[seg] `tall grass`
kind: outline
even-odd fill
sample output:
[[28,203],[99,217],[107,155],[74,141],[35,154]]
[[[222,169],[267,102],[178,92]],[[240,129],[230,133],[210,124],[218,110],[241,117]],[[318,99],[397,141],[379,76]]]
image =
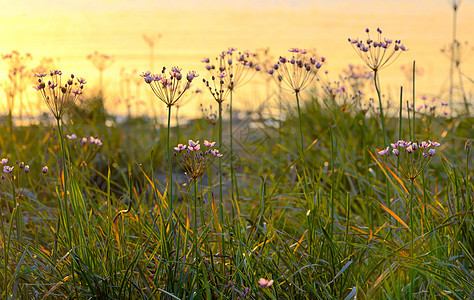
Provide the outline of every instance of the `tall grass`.
[[[175,183],[178,187],[172,203],[161,178],[167,177],[170,157],[168,127],[161,126],[157,131],[143,119],[128,120],[127,126],[105,126],[105,122],[91,122],[75,114],[58,124],[57,134],[50,119],[45,119],[38,125],[12,127],[15,140],[12,152],[3,154],[11,163],[17,159],[29,164],[31,171],[18,182],[19,174],[10,173],[0,182],[1,234],[0,286],[2,298],[72,298],[153,299],[386,299],[469,298],[474,290],[474,230],[472,222],[473,206],[472,164],[470,160],[472,116],[450,119],[438,115],[428,116],[421,111],[405,116],[401,107],[384,115],[386,133],[381,135],[377,113],[364,111],[358,103],[347,100],[347,92],[341,91],[330,97],[318,92],[319,86],[312,84],[296,103],[292,94],[280,93],[281,97],[293,104],[284,119],[277,114],[281,126],[273,126],[261,119],[254,134],[265,135],[261,148],[247,142],[248,153],[234,151],[241,160],[235,171],[240,173],[238,199],[232,200],[231,186],[223,184],[232,175],[227,164],[211,165],[195,180],[187,180],[184,169],[176,169]],[[403,162],[391,165],[377,154],[377,148],[388,145],[385,135],[393,140],[411,137],[438,140],[441,144],[432,160],[416,177],[409,180],[402,173]],[[196,140],[213,135],[214,127],[203,119],[197,119],[182,128],[180,135]],[[103,137],[101,146],[84,157],[84,147],[63,137],[74,132],[78,135]],[[222,129],[229,125],[222,117],[222,98],[219,102],[219,141],[223,143]],[[419,124],[426,117],[433,118],[428,138]],[[4,150],[11,136],[8,132],[0,130],[0,145]],[[43,165],[49,165],[49,172],[44,175],[40,170]],[[114,117],[109,115],[109,122],[116,124]],[[228,213],[231,205],[236,215]]]

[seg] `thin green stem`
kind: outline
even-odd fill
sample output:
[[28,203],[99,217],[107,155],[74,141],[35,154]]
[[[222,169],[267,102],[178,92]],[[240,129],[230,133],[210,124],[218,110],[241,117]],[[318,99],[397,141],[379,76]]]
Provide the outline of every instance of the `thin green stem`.
[[413,108],[412,112],[413,112],[412,122],[413,120],[412,128],[413,134],[412,132],[413,142],[415,139],[415,111],[416,113],[415,106],[416,108],[415,99],[415,61],[413,61],[413,72],[412,76],[413,80],[412,85],[412,90]]
[[[231,90],[230,93],[230,104],[229,108],[230,118],[229,124],[230,130],[230,159],[231,181],[231,199],[237,201],[239,196],[238,195],[238,187],[237,178],[235,173],[234,166],[233,161],[234,163],[233,148],[233,119],[232,106],[233,94],[233,90]],[[232,207],[232,215],[233,219],[235,218],[235,214],[233,206]]]
[[[409,205],[410,217],[410,232],[411,230],[410,238],[410,244],[411,250],[410,252],[411,264],[413,264],[414,250],[414,214],[413,207],[414,197],[413,193],[414,189],[414,179],[410,179],[411,183],[410,188],[410,201]],[[409,295],[409,299],[413,299],[414,287],[414,269],[410,267],[410,284]]]
[[279,115],[278,119],[279,123],[279,136],[278,134],[279,140],[279,144],[283,143],[282,142],[282,130],[283,126],[282,113],[283,113],[282,106],[282,89],[281,82],[280,80],[278,84],[279,92],[278,96],[279,108]]
[[169,179],[169,189],[168,194],[169,192],[169,198],[170,212],[171,220],[173,217],[173,173],[171,160],[170,147],[170,129],[171,109],[172,105],[168,105],[168,113],[167,134],[167,139],[166,143],[167,149],[168,169]]
[[335,195],[334,197],[335,187],[335,178],[334,169],[335,171],[334,164],[334,138],[332,128],[332,126],[329,127],[330,131],[331,151],[331,158],[330,156],[331,164],[331,215],[331,225],[330,232],[331,240],[334,241],[333,232],[334,234],[334,220],[335,216],[334,209],[334,201]]
[[197,183],[198,179],[194,179],[193,181],[194,185],[194,217],[193,215],[194,223],[194,239],[195,259],[195,265],[196,271],[197,273],[198,265],[198,233],[197,216],[198,218],[197,212],[198,192],[198,185]]
[[[386,133],[385,125],[385,121],[382,103],[381,95],[379,85],[380,83],[377,81],[378,73],[376,69],[374,71],[374,83],[376,90],[379,102],[379,109],[381,121],[383,138],[384,142],[384,148],[388,146],[389,146],[388,139]],[[390,207],[390,187],[388,178],[386,178],[386,202],[389,207]],[[385,157],[386,162],[387,161],[387,157]]]
[[[224,230],[223,226],[224,224],[224,210],[223,195],[222,172],[222,159],[219,159],[219,189],[220,211],[220,216],[222,231]],[[219,129],[218,127],[219,133],[219,152],[222,153],[222,102],[219,102],[219,111],[218,115],[219,121]],[[222,251],[221,256],[222,254],[222,271],[224,274],[225,270],[225,238],[223,234],[221,237]]]
[[64,144],[62,128],[61,123],[61,119],[57,119],[58,132],[61,150],[62,156],[62,175],[60,179],[60,182],[64,197],[64,201],[65,219],[67,225],[65,229],[68,236],[68,241],[71,248],[73,243],[72,242],[71,227],[69,212],[69,205],[68,188],[67,188],[69,181],[69,174],[67,164],[67,159],[66,150]]
[[377,79],[378,77],[378,71],[376,70],[374,70],[374,83],[378,98],[379,102],[379,109],[381,121],[382,131],[384,142],[384,148],[388,146],[388,143],[386,133],[385,121],[383,109],[381,95],[379,87],[379,83],[380,84]]
[[231,180],[231,199],[234,199],[234,179],[233,158],[233,117],[232,108],[233,92],[231,89],[230,94],[229,115],[229,122],[230,150],[230,160]]
[[452,34],[451,55],[450,60],[449,81],[449,103],[451,111],[454,111],[453,95],[454,91],[454,79],[455,57],[455,46],[456,42],[457,20],[457,6],[454,6],[453,13],[453,21]]
[[298,113],[299,121],[300,142],[300,149],[299,149],[302,166],[303,174],[302,173],[303,179],[303,184],[304,196],[306,197],[308,194],[307,188],[308,182],[306,174],[306,170],[305,168],[306,164],[304,150],[304,145],[302,125],[302,117],[299,98],[299,92],[295,91],[296,98],[297,102]]
[[471,197],[469,181],[469,158],[471,146],[470,144],[471,142],[469,141],[467,142],[466,143],[465,149],[466,153],[466,162],[465,181],[465,185],[467,202],[468,208],[466,209],[471,210],[472,210],[471,201]]
[[408,131],[410,136],[410,140],[413,140],[412,132],[413,133],[412,129],[411,124],[411,120],[409,110],[409,102],[408,100],[406,101],[407,107],[407,111],[408,127]]
[[[68,239],[69,247],[71,251],[73,247],[72,226],[71,221],[69,213],[69,206],[68,187],[70,174],[69,173],[68,164],[67,166],[68,158],[67,151],[64,145],[63,135],[61,123],[63,121],[59,118],[56,118],[57,122],[59,139],[61,148],[62,156],[63,177],[60,178],[62,188],[64,197],[65,211],[65,229]],[[71,271],[73,279],[73,283],[74,287],[76,287],[75,275],[75,261],[74,257],[71,257]],[[78,293],[77,288],[74,288],[76,295],[78,299]]]
[[[223,203],[223,194],[222,173],[222,159],[219,159],[219,191],[220,209],[220,213],[221,221],[223,221],[223,217],[224,213],[223,208],[224,204]],[[218,116],[219,120],[218,135],[219,144],[218,142],[219,152],[222,153],[222,104],[223,103],[219,102],[219,111]]]
[[[3,264],[4,266],[3,287],[4,292],[6,293],[8,288],[8,282],[7,278],[9,278],[8,274],[9,254],[9,244],[4,242],[3,250],[4,254],[4,260]],[[0,212],[0,226],[2,234],[2,240],[4,241],[8,241],[7,235],[6,234],[5,225],[7,222],[3,220],[3,209],[1,209]]]
[[299,120],[299,124],[300,142],[300,153],[302,160],[302,164],[304,161],[304,146],[303,141],[302,124],[302,120],[300,104],[299,97],[299,92],[296,92],[295,95],[296,95],[297,105]]
[[[398,140],[402,140],[402,135],[403,137],[402,130],[403,112],[403,86],[401,86],[400,89],[400,93],[399,112],[399,123],[398,136]],[[397,171],[399,168],[399,160],[397,160]]]

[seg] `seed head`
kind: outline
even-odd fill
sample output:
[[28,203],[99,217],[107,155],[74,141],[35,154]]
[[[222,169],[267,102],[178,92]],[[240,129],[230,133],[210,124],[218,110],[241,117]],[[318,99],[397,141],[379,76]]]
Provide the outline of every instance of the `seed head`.
[[83,85],[87,82],[82,78],[77,78],[77,82],[73,81],[75,75],[71,75],[69,79],[66,80],[67,84],[61,85],[62,79],[62,72],[58,70],[51,70],[49,74],[50,78],[47,83],[48,89],[45,88],[47,84],[42,80],[47,75],[43,73],[37,75],[39,84],[32,87],[36,90],[39,91],[49,109],[56,119],[61,119],[71,106],[73,106],[78,97],[82,93]]
[[367,27],[366,32],[368,37],[366,41],[361,40],[357,39],[347,39],[351,44],[356,52],[367,65],[374,71],[379,70],[389,65],[394,62],[403,51],[407,51],[404,45],[402,45],[400,40],[397,40],[393,43],[391,39],[383,38],[381,37],[382,31],[380,28],[377,28],[377,39],[373,41],[370,37],[369,29]]

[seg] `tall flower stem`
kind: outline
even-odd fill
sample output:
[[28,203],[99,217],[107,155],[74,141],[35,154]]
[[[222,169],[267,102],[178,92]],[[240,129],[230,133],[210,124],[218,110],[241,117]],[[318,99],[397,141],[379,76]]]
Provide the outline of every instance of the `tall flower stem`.
[[[231,199],[236,202],[239,198],[238,186],[237,177],[234,169],[233,158],[234,160],[233,151],[233,117],[232,108],[233,90],[230,90],[230,104],[229,108],[230,112],[230,124],[229,122],[230,130],[230,158],[231,180]],[[233,219],[235,216],[234,207],[232,205],[232,213]]]
[[466,161],[465,180],[465,185],[467,201],[468,209],[472,211],[471,197],[469,179],[469,159],[471,148],[471,142],[472,141],[468,140],[465,145],[466,157]]
[[299,93],[298,91],[294,94],[296,95],[297,105],[299,120],[299,124],[300,142],[300,155],[303,163],[304,157],[304,148],[303,141],[302,124],[302,120],[300,104],[299,97]]
[[[223,203],[223,198],[222,177],[222,160],[219,160],[219,193],[221,221],[223,221],[223,212],[224,214],[223,208],[224,204]],[[219,125],[218,130],[219,152],[222,152],[222,104],[223,103],[219,102],[219,113],[218,111]]]
[[12,113],[12,109],[10,109],[8,115],[8,128],[7,130],[10,135],[10,138],[11,142],[9,145],[9,152],[13,153],[14,151],[15,140],[14,136],[13,127]]
[[[23,224],[22,220],[23,217],[20,203],[16,191],[14,183],[14,179],[13,175],[10,181],[10,182],[12,189],[12,198],[14,206],[17,210],[16,217],[16,224],[17,238],[20,243],[20,247],[22,247],[23,240],[22,237]],[[19,178],[21,176],[18,176],[18,180]],[[20,186],[19,183],[18,186]]]
[[331,152],[330,162],[331,160],[331,192],[330,196],[331,200],[331,222],[330,235],[332,240],[334,240],[333,234],[334,232],[334,223],[335,219],[334,206],[334,202],[335,182],[335,178],[334,157],[334,146],[335,142],[334,141],[334,137],[333,133],[332,126],[329,127],[330,131]]
[[283,112],[282,105],[282,88],[281,81],[278,81],[278,85],[279,91],[278,96],[279,114],[279,119],[278,117],[279,125],[279,144],[282,144],[282,133],[283,123],[282,116]]
[[416,108],[415,99],[415,77],[416,73],[415,71],[416,67],[415,65],[415,61],[413,61],[413,65],[412,70],[413,71],[412,78],[412,94],[413,104],[413,108],[412,127],[412,139],[414,142],[416,138],[415,135],[415,113],[416,111],[415,106]]
[[[69,244],[70,251],[72,251],[73,245],[71,229],[72,229],[70,217],[69,212],[68,186],[70,173],[67,164],[68,158],[67,151],[64,145],[63,135],[62,128],[61,124],[62,122],[61,118],[56,118],[57,122],[60,144],[62,155],[62,161],[63,175],[60,179],[64,197],[64,207],[63,207],[65,214],[65,227],[64,229],[67,235],[67,239]],[[75,277],[75,259],[71,257],[71,271],[73,279],[73,285],[76,286]],[[75,289],[76,297],[78,297],[78,293],[76,287]],[[59,235],[59,231],[57,234]]]
[[58,133],[59,137],[60,144],[62,156],[62,175],[60,179],[62,190],[64,194],[64,205],[63,210],[64,208],[66,228],[64,228],[68,237],[68,242],[72,248],[72,239],[70,231],[71,227],[69,212],[69,205],[68,196],[67,185],[69,181],[69,174],[67,164],[67,159],[66,150],[64,145],[62,128],[61,123],[61,119],[57,118]]
[[230,94],[229,112],[230,116],[229,123],[230,133],[229,131],[230,137],[230,160],[231,180],[231,199],[234,199],[234,195],[236,182],[234,181],[234,177],[233,156],[233,115],[232,108],[233,92],[231,89]]
[[194,240],[195,260],[195,265],[196,271],[197,273],[198,265],[198,237],[197,212],[198,192],[198,180],[197,178],[193,180],[194,186]]
[[303,175],[302,173],[303,179],[303,186],[304,196],[306,197],[308,194],[307,188],[308,182],[307,180],[305,167],[306,163],[304,155],[304,146],[302,128],[302,118],[300,105],[299,96],[299,91],[295,92],[297,103],[298,112],[299,120],[300,142],[300,150],[299,148],[300,154],[300,158],[302,165]]
[[451,111],[454,111],[453,103],[454,83],[454,70],[456,62],[455,61],[455,52],[456,42],[457,20],[458,4],[457,4],[453,2],[453,17],[452,34],[451,55],[450,60],[449,81],[449,103]]
[[[414,218],[413,205],[414,199],[413,195],[414,185],[414,179],[410,179],[411,182],[410,187],[410,204],[409,202],[410,209],[409,207],[410,213],[410,229],[411,231],[410,242],[411,249],[410,254],[411,262],[413,265],[414,249]],[[409,299],[413,299],[414,287],[414,269],[410,267],[410,280]]]
[[387,147],[388,145],[386,133],[385,121],[384,114],[383,110],[382,103],[381,95],[379,87],[380,83],[377,79],[378,77],[378,70],[376,69],[374,69],[374,83],[376,91],[378,97],[379,105],[379,109],[381,121],[382,131],[384,143],[384,147]]
[[173,176],[171,159],[170,148],[170,129],[171,109],[172,105],[168,105],[168,112],[167,133],[167,139],[166,143],[167,149],[168,167],[169,173],[169,189],[168,194],[169,192],[169,198],[170,212],[171,220],[173,217]]
[[[222,161],[220,158],[219,163],[219,189],[220,211],[220,217],[222,228],[223,231],[224,219],[224,210],[223,195],[222,174]],[[219,102],[219,111],[218,115],[219,121],[219,125],[218,129],[219,133],[218,136],[219,142],[218,147],[219,145],[219,152],[222,152],[222,102]],[[224,265],[225,245],[225,238],[223,234],[221,238],[222,250],[222,254],[221,252],[223,262],[222,263],[222,269],[224,272],[225,263]]]
[[[379,102],[379,109],[381,121],[383,138],[384,142],[384,148],[388,146],[388,144],[385,126],[385,120],[383,110],[381,95],[379,86],[380,82],[376,79],[378,78],[378,74],[377,69],[374,69],[374,83],[378,98]],[[390,203],[390,190],[389,181],[387,177],[386,180],[386,202],[389,208],[391,206]]]

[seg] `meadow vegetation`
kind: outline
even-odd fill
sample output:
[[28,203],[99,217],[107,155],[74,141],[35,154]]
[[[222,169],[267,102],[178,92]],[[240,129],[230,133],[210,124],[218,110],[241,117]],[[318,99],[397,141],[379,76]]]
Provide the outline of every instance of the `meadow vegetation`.
[[[383,38],[380,28],[363,40],[348,39],[362,59],[363,66],[354,61],[337,77],[325,72],[326,57],[295,47],[273,59],[267,51],[247,52],[231,48],[223,51],[214,59],[203,59],[203,71],[183,73],[179,67],[165,68],[159,73],[141,73],[143,84],[149,85],[157,99],[155,105],[167,107],[167,123],[162,124],[151,116],[130,116],[121,119],[104,110],[105,93],[87,94],[88,84],[85,79],[55,70],[31,70],[34,77],[11,72],[16,86],[9,94],[9,108],[0,135],[2,173],[0,185],[0,294],[3,299],[87,298],[96,299],[464,299],[474,297],[474,239],[471,146],[474,118],[468,113],[471,101],[467,84],[462,97],[450,92],[427,96],[416,94],[416,63],[412,69],[412,84],[389,96],[380,84],[380,68],[397,68],[396,58],[406,50],[401,41]],[[24,93],[23,85],[34,86],[51,111],[27,125],[14,124],[11,108]],[[232,110],[232,97],[258,76],[269,83],[263,107],[257,111]],[[194,100],[196,88],[215,105],[185,125],[170,126],[179,101]],[[452,105],[442,101],[453,96]]]

